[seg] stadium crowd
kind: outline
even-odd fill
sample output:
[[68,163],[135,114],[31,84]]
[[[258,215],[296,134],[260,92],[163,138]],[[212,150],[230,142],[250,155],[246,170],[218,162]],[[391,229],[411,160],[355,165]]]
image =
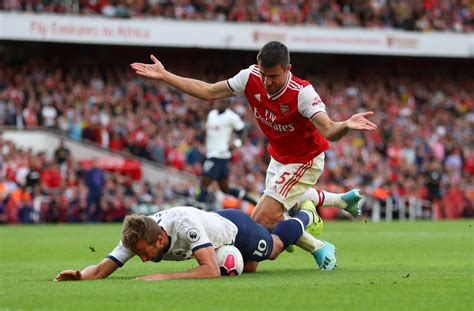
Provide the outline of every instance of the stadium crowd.
[[48,0],[5,0],[0,3],[0,9],[8,11],[22,11],[40,13],[60,13],[90,15],[102,15],[108,17],[131,18],[157,17],[181,20],[209,20],[235,22],[250,22],[280,24],[310,24],[325,27],[350,27],[389,28],[422,31],[445,31],[468,32],[473,31],[474,17],[474,7],[471,0],[428,0],[420,1],[398,0],[246,0],[144,0],[137,1],[123,0],[74,0],[70,1]]
[[125,216],[132,213],[149,214],[173,206],[176,200],[182,200],[192,196],[192,192],[188,192],[193,186],[184,185],[173,187],[166,183],[152,185],[146,182],[134,180],[131,175],[125,175],[118,172],[107,172],[100,168],[94,160],[90,166],[83,162],[74,160],[70,155],[69,149],[62,144],[56,151],[53,157],[48,157],[45,152],[35,153],[31,150],[23,150],[7,139],[0,132],[0,223],[74,222],[121,222]]
[[[342,70],[314,75],[307,71],[300,75],[312,81],[324,102],[330,115],[336,120],[342,120],[359,109],[375,111],[380,129],[372,134],[351,134],[342,141],[332,145],[327,153],[325,171],[318,184],[320,188],[332,191],[343,191],[350,188],[361,187],[365,193],[383,201],[388,198],[413,197],[431,202],[437,206],[439,216],[452,218],[470,214],[474,205],[474,101],[474,81],[461,74],[434,75],[427,71],[390,73],[390,69],[376,67],[346,71]],[[211,105],[183,94],[167,86],[137,77],[128,68],[64,63],[34,59],[17,65],[1,64],[0,73],[0,124],[14,126],[21,129],[42,126],[59,129],[75,140],[85,139],[95,142],[105,149],[123,151],[152,160],[175,169],[199,176],[204,155],[204,123]],[[60,163],[41,154],[36,155],[27,150],[18,150],[13,143],[2,140],[0,144],[0,192],[4,217],[11,217],[4,211],[12,209],[9,204],[15,204],[15,209],[30,208],[35,195],[49,199],[49,214],[40,217],[48,221],[90,221],[117,220],[144,202],[155,204],[151,209],[160,209],[173,200],[175,194],[191,197],[195,190],[195,184],[183,185],[178,190],[166,185],[148,185],[142,182],[134,183],[129,177],[114,173],[105,174],[102,199],[103,213],[87,212],[89,192],[81,164],[69,159]],[[241,148],[235,150],[231,167],[230,183],[244,187],[251,192],[260,194],[264,188],[267,154],[265,140],[243,98],[235,98],[231,108],[245,120],[248,131]],[[200,76],[212,81],[229,77],[219,77],[203,69]],[[28,175],[36,171],[41,176],[35,185],[29,183]],[[187,64],[181,64],[184,75],[190,75]]]

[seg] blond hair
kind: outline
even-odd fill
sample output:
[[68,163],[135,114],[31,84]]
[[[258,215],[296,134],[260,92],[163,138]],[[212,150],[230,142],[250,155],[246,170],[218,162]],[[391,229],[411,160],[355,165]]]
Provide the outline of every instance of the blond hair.
[[139,240],[143,239],[149,244],[155,243],[162,231],[162,229],[152,218],[142,215],[127,215],[124,220],[122,230],[122,242],[125,247],[131,250],[134,250]]

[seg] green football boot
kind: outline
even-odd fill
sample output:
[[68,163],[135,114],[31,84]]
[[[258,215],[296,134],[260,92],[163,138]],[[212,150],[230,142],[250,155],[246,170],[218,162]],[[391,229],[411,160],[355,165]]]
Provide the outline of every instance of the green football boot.
[[324,228],[324,223],[322,219],[317,212],[316,208],[314,204],[311,200],[307,200],[302,204],[301,209],[304,210],[311,212],[313,215],[313,223],[309,225],[306,229],[307,233],[308,232],[315,237],[318,237],[322,232]]

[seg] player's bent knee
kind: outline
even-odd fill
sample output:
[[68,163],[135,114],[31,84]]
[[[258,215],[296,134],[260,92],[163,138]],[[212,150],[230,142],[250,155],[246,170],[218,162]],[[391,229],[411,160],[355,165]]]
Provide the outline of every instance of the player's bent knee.
[[284,209],[281,203],[270,197],[265,197],[261,199],[254,211],[252,215],[252,219],[256,222],[270,229],[283,220],[283,213]]
[[272,252],[269,258],[270,260],[274,260],[278,258],[279,254],[280,254],[283,252],[284,248],[283,242],[281,240],[278,236],[274,235],[272,235],[273,243],[273,247]]

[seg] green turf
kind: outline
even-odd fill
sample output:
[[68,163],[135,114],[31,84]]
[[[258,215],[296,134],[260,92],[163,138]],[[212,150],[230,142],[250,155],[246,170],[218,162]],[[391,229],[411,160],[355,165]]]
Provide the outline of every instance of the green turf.
[[[142,263],[136,257],[106,280],[79,282],[51,282],[55,275],[63,269],[78,268],[97,263],[114,247],[119,237],[120,225],[70,225],[0,226],[0,310],[62,309],[69,310],[261,310],[474,310],[473,286],[474,260],[473,221],[397,223],[366,223],[362,222],[328,222],[322,237],[331,241],[338,247],[338,268],[330,273],[316,270],[312,257],[300,250],[292,254],[285,253],[276,261],[262,263],[258,273],[232,278],[222,278],[214,280],[185,280],[154,282],[134,281],[132,277],[152,273],[184,270],[195,265],[194,259],[186,262]],[[89,246],[94,246],[96,253],[90,250]]]

